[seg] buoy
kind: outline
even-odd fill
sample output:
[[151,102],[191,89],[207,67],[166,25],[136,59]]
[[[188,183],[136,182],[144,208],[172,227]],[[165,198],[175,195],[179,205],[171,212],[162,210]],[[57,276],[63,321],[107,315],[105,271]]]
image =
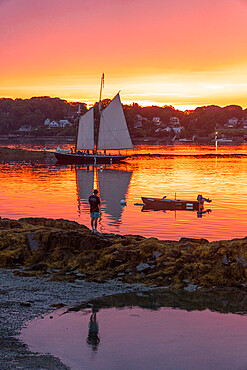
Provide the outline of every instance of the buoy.
[[127,204],[125,200],[121,200],[120,203],[122,205],[126,205]]

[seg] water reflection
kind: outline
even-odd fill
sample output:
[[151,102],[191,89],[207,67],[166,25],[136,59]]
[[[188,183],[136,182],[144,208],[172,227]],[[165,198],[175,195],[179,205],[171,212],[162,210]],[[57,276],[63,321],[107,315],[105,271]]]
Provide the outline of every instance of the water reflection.
[[143,212],[149,212],[158,211],[161,213],[166,213],[167,211],[174,212],[174,215],[176,219],[177,213],[178,212],[195,212],[197,217],[197,218],[201,218],[205,215],[211,213],[212,211],[211,209],[207,209],[205,210],[203,205],[201,205],[197,211],[193,209],[187,209],[181,210],[183,209],[177,209],[171,210],[170,208],[166,209],[163,206],[162,208],[149,206],[150,205],[144,205],[141,210]]
[[89,344],[93,351],[97,351],[100,342],[99,331],[99,327],[98,322],[96,317],[97,309],[93,307],[92,309],[92,313],[90,317],[89,325],[89,329],[88,333],[87,342]]
[[[73,370],[85,369],[89,370],[102,369],[155,369],[159,370],[184,369],[246,369],[246,321],[247,305],[246,292],[234,289],[224,290],[220,289],[208,291],[182,292],[170,292],[163,289],[155,291],[116,295],[90,301],[82,305],[70,309],[54,312],[52,322],[48,316],[31,322],[22,330],[22,339],[34,352],[50,353],[58,358]],[[103,340],[99,336],[99,328],[95,312],[100,318],[100,330]],[[90,317],[88,331],[88,306],[93,307]]]
[[101,166],[97,167],[91,166],[86,167],[75,167],[78,199],[78,211],[80,215],[86,208],[88,211],[88,198],[92,193],[93,189],[97,189],[99,191],[99,195],[101,199],[101,216],[99,222],[102,225],[102,219],[106,215],[108,219],[108,223],[114,226],[120,225],[123,208],[120,204],[121,199],[125,201],[132,175],[132,171],[116,169]]
[[88,301],[80,305],[70,308],[65,312],[79,312],[85,310],[90,305],[94,311],[98,312],[103,309],[110,308],[117,308],[121,309],[126,308],[140,307],[144,309],[152,310],[156,311],[163,307],[167,307],[172,308],[189,311],[202,311],[208,309],[215,312],[224,313],[232,313],[242,315],[247,315],[247,295],[245,291],[233,288],[224,288],[224,290],[218,288],[203,290],[189,291],[178,291],[174,292],[164,288],[160,288],[150,291],[134,293],[126,293],[109,296]]
[[[102,199],[102,217],[100,231],[127,234],[138,234],[147,237],[153,236],[158,238],[179,240],[180,237],[205,238],[211,241],[222,239],[242,238],[246,236],[247,222],[247,189],[246,185],[247,167],[247,156],[211,157],[160,157],[151,155],[146,157],[132,158],[131,163],[111,166],[102,170],[97,169],[100,194]],[[63,218],[75,221],[90,227],[90,219],[88,199],[93,187],[93,167],[85,168],[73,166],[58,166],[51,164],[37,162],[28,163],[20,162],[0,162],[0,173],[1,191],[0,195],[1,211],[1,217],[14,218],[33,217]],[[199,214],[192,212],[141,212],[141,206],[136,206],[136,203],[141,203],[141,196],[161,198],[165,195],[172,200],[175,192],[180,199],[195,199],[198,194],[204,194],[212,199],[211,212]],[[122,208],[120,204],[121,199],[126,200],[127,206]],[[115,193],[119,193],[117,199]]]

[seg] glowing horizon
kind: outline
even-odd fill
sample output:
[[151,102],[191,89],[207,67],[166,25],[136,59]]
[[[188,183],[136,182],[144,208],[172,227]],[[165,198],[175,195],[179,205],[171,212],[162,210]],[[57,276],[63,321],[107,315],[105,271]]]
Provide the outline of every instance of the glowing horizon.
[[216,0],[212,2],[204,0],[139,0],[133,1],[107,0],[44,0],[38,3],[28,0],[21,3],[17,0],[0,0],[0,29],[1,35],[0,46],[0,97],[13,98],[30,98],[34,96],[46,96],[57,97],[70,101],[80,101],[90,104],[98,100],[101,73],[105,72],[105,86],[103,98],[112,98],[120,89],[122,102],[128,104],[135,102],[142,106],[153,105],[170,105],[184,109],[192,109],[198,106],[213,105],[224,106],[234,104],[247,108],[247,52],[245,47],[247,39],[247,0]]

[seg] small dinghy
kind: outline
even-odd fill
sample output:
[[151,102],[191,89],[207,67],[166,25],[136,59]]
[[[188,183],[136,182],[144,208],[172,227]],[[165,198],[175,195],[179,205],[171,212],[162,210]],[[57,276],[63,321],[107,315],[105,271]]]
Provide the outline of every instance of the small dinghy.
[[185,210],[198,211],[202,211],[204,204],[205,201],[210,203],[211,201],[210,199],[202,197],[202,195],[198,195],[197,200],[193,201],[186,200],[172,199],[168,199],[165,197],[161,198],[143,197],[142,196],[142,200],[144,204],[144,208],[159,210]]

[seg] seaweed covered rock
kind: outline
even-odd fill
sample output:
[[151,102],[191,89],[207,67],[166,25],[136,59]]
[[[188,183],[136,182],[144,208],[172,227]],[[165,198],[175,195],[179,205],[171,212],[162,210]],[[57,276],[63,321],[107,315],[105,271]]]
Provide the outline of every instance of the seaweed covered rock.
[[136,235],[94,234],[86,227],[75,222],[61,219],[57,220],[42,218],[23,218],[17,221],[6,219],[0,219],[0,267],[22,267],[16,274],[33,276],[48,275],[57,280],[63,280],[74,281],[78,279],[101,282],[109,279],[116,278],[127,283],[141,282],[149,285],[166,286],[175,289],[182,288],[192,292],[200,287],[235,287],[247,290],[247,238],[227,241],[208,242],[204,239],[194,239],[182,238],[178,241],[167,241],[154,238],[146,238]]

